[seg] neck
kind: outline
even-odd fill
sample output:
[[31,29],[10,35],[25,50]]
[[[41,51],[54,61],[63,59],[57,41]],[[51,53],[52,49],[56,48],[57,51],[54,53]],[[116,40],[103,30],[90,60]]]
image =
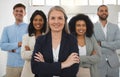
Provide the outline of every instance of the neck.
[[17,25],[23,22],[23,21],[16,20],[16,23]]
[[36,31],[35,34],[36,38],[42,34],[40,31]]
[[62,30],[61,32],[51,32],[53,40],[54,39],[61,39],[62,34]]
[[81,39],[85,39],[85,36],[84,35],[80,36],[78,34],[77,39],[83,40]]
[[62,35],[62,32],[51,32],[52,38],[52,46],[55,50],[57,47],[60,43]]
[[84,35],[82,36],[77,36],[78,44],[79,45],[83,47],[85,44],[85,36]]
[[107,23],[107,20],[100,20],[101,23],[104,28]]

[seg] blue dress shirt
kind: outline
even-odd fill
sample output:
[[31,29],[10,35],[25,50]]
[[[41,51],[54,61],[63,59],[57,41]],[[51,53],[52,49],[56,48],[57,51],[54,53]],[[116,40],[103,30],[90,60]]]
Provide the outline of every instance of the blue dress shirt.
[[[21,24],[16,25],[18,24],[15,24],[5,27],[2,34],[1,41],[1,49],[5,51],[8,51],[7,64],[7,66],[14,67],[22,67],[24,63],[24,61],[21,57],[21,52],[20,54],[21,50],[21,47],[18,47],[18,42],[22,41],[22,37],[26,32],[27,34],[27,29],[28,25],[25,23],[19,23]],[[17,51],[15,52],[10,52],[13,50]]]

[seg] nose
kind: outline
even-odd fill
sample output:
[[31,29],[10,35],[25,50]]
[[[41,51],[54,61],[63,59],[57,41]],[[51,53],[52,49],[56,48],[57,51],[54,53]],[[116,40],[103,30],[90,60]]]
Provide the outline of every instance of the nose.
[[54,22],[57,23],[58,20],[56,18]]
[[59,19],[55,19],[55,21],[53,22],[58,23],[59,21]]
[[19,12],[18,10],[17,14],[21,14],[20,10]]

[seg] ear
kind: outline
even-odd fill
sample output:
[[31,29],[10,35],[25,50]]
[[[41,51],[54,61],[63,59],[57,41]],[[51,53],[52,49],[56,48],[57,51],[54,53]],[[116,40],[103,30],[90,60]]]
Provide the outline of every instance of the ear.
[[97,15],[100,15],[98,13],[97,11]]
[[26,10],[24,13],[24,17],[26,14]]
[[13,11],[13,16],[14,14],[14,9]]

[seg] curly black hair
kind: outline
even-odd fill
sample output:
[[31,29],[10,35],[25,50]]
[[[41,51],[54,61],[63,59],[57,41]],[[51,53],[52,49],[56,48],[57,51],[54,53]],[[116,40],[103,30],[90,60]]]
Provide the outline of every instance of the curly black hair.
[[40,31],[41,33],[45,33],[46,29],[47,20],[46,16],[43,11],[39,10],[36,10],[32,15],[30,19],[30,22],[28,28],[28,32],[29,36],[33,36],[31,35],[35,34],[35,29],[33,25],[33,21],[36,15],[38,15],[42,16],[42,17],[44,21],[44,23],[42,29]]
[[77,36],[76,29],[75,31],[76,23],[78,20],[82,20],[85,21],[87,30],[86,31],[86,35],[87,37],[91,37],[93,33],[93,24],[89,17],[87,15],[83,14],[79,14],[71,18],[68,24],[69,25],[69,29],[71,33],[72,34],[76,36]]

